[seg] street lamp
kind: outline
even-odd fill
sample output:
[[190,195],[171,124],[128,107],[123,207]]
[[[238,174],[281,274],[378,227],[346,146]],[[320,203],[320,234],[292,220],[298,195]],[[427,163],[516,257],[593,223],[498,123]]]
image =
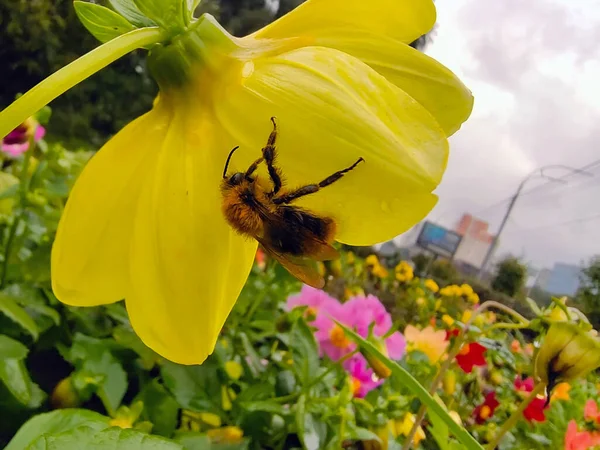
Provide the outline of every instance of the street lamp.
[[578,169],[563,165],[548,165],[537,169],[532,172],[523,179],[519,185],[515,194],[511,199],[511,200],[498,230],[493,239],[478,273],[478,277],[481,279],[495,251],[498,244],[499,238],[506,224],[518,198],[521,193],[523,188],[528,181],[536,177],[543,178],[553,182],[567,183],[567,181],[562,178],[557,178],[546,175],[543,171],[550,169],[559,168],[567,170],[571,173],[579,174],[587,176],[593,176],[593,174],[580,169]]

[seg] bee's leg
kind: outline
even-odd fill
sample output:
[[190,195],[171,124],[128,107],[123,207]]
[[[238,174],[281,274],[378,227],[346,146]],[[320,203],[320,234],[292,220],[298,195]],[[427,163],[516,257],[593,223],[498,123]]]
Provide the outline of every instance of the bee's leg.
[[274,164],[276,156],[275,144],[277,135],[277,127],[274,116],[270,118],[273,125],[273,130],[271,133],[265,146],[262,150],[264,160],[266,161],[268,172],[273,184],[273,189],[268,195],[272,197],[278,193],[282,186],[280,169],[275,166]]
[[263,162],[264,158],[261,157],[252,163],[247,170],[245,174],[245,178],[250,181],[251,181],[251,178],[250,177],[254,172],[257,168],[260,163]]
[[306,185],[279,197],[273,199],[274,204],[287,204],[300,197],[314,193],[342,178],[344,174],[354,169],[360,162],[365,160],[361,157],[351,166],[345,169],[336,172],[317,184]]

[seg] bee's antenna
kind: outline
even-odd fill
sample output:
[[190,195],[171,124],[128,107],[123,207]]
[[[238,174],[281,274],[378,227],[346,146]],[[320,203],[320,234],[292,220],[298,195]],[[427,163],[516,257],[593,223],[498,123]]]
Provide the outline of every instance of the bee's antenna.
[[235,146],[230,152],[227,158],[223,173],[223,179],[225,179],[228,177],[226,176],[229,163],[231,158],[233,154],[239,147],[240,146]]

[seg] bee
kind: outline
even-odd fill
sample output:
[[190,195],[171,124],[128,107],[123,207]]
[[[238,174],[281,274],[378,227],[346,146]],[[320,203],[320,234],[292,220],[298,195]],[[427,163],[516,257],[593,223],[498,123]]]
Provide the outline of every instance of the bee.
[[[325,261],[339,258],[339,252],[332,246],[336,232],[336,222],[330,217],[324,217],[292,204],[296,199],[315,193],[337,181],[363,161],[362,157],[349,167],[334,173],[317,184],[309,184],[293,189],[284,189],[281,170],[276,164],[276,152],[277,124],[272,116],[273,129],[262,152],[262,156],[253,162],[245,172],[237,172],[227,176],[228,167],[234,152],[240,147],[237,146],[230,151],[225,164],[221,186],[222,200],[222,211],[227,222],[240,234],[256,239],[266,251],[294,276],[305,284],[321,289],[326,282],[316,269],[315,261]],[[254,173],[263,161],[266,165],[270,181],[264,183]]]

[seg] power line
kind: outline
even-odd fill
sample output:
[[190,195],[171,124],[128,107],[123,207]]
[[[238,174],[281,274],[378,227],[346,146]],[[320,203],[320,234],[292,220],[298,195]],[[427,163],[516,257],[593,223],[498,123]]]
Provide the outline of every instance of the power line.
[[[488,210],[507,203],[512,200],[513,196],[512,195],[508,197],[484,208],[472,214],[473,216],[477,216],[479,214]],[[553,186],[550,181],[547,181],[542,184],[525,191],[520,194],[520,198],[527,195],[534,193],[549,186]],[[579,171],[585,171],[600,165],[600,159],[591,162],[584,166],[576,169]],[[570,172],[556,179],[563,180],[572,176],[576,173]]]
[[527,231],[538,230],[548,228],[553,228],[575,223],[582,223],[586,222],[600,219],[600,214],[597,215],[581,218],[571,220],[563,222],[552,224],[544,225],[536,227],[527,228],[523,228],[519,231]]

